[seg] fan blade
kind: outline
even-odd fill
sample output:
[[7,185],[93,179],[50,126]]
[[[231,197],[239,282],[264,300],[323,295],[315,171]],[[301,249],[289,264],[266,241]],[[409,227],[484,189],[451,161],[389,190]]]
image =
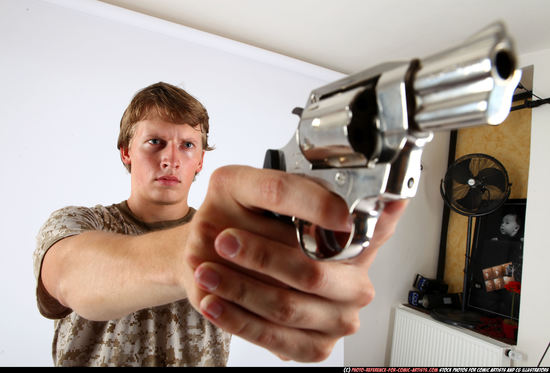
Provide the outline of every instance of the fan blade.
[[470,190],[470,186],[466,184],[461,184],[454,182],[453,181],[452,187],[448,189],[447,196],[448,194],[449,200],[456,200],[464,198]]
[[470,159],[466,159],[454,165],[450,171],[450,176],[452,180],[457,182],[461,184],[468,184],[468,180],[472,179],[473,175],[470,169]]
[[476,178],[483,185],[489,186],[494,186],[498,188],[502,191],[506,191],[505,190],[507,186],[506,179],[505,175],[499,169],[493,168],[486,168],[481,170],[478,174]]
[[481,205],[482,201],[482,191],[477,188],[471,188],[465,197],[455,202],[465,210],[472,212],[476,212]]
[[485,188],[486,193],[485,191],[483,198],[487,200],[498,201],[499,201],[506,198],[506,191],[501,190],[500,188],[492,185],[487,185]]
[[494,167],[494,162],[492,159],[480,154],[471,158],[470,167],[470,172],[475,176],[477,176],[480,171],[484,169]]

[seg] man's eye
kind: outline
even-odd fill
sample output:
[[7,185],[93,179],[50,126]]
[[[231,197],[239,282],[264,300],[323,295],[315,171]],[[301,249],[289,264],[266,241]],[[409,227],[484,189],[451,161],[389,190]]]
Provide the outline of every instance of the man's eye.
[[195,145],[191,142],[185,142],[183,145],[185,149],[192,149],[194,146]]
[[151,139],[147,142],[153,145],[159,145],[161,142],[161,140],[159,139]]

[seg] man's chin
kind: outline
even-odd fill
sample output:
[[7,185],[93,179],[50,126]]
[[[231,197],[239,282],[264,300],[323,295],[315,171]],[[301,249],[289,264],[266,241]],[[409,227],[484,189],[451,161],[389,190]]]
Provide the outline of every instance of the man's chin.
[[175,201],[159,200],[160,201],[155,201],[157,205],[164,206],[171,206],[176,205],[182,202],[180,201]]
[[185,202],[185,199],[180,196],[176,195],[172,193],[163,193],[160,195],[156,195],[152,196],[151,200],[156,204],[160,206],[169,206],[181,204]]

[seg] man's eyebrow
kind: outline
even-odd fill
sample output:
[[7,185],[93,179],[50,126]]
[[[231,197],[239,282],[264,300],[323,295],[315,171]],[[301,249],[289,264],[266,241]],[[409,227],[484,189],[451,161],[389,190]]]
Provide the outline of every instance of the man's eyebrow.
[[[151,130],[149,131],[144,131],[143,133],[143,137],[147,139],[156,138],[160,139],[164,139],[164,137],[162,133],[158,131]],[[196,138],[192,135],[188,134],[181,137],[180,140],[181,143],[186,142],[190,142],[197,143],[202,141],[202,138]]]
[[148,130],[150,131],[145,131],[143,132],[143,136],[149,138],[160,138],[164,136],[158,131],[154,130]]
[[184,142],[194,142],[201,141],[201,139],[199,139],[189,136],[185,136],[181,138],[181,141]]

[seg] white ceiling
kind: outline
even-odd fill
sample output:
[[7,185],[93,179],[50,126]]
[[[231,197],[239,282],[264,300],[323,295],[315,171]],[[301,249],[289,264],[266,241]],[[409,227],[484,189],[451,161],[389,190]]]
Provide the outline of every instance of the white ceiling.
[[99,0],[112,4],[276,52],[345,73],[353,73],[385,61],[408,59],[427,56],[459,42],[495,20],[503,20],[516,42],[517,50],[520,54],[543,49],[550,49],[550,1],[545,0],[329,0]]

